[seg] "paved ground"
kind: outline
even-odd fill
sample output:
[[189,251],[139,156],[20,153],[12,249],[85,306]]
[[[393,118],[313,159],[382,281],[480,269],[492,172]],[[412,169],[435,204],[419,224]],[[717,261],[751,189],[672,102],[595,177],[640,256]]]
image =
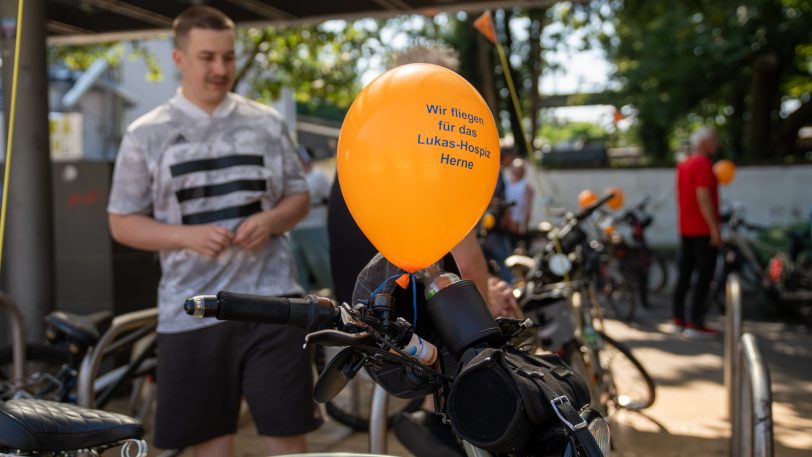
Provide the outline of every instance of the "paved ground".
[[[615,417],[614,437],[617,449],[613,455],[629,457],[646,456],[668,457],[727,456],[729,428],[726,412],[726,392],[723,386],[723,341],[698,341],[664,333],[662,324],[669,318],[668,297],[655,297],[652,310],[640,310],[635,323],[629,325],[614,321],[608,322],[608,334],[630,346],[657,382],[657,399],[655,404],[643,414],[622,412]],[[774,400],[773,409],[776,456],[812,456],[812,335],[808,329],[783,323],[745,321],[743,329],[757,336],[764,359],[771,372]],[[349,429],[329,421],[324,427],[308,436],[311,452],[337,451],[346,452],[363,452],[367,450],[367,434],[352,433]],[[250,420],[245,420],[238,438],[239,456],[264,456],[262,444],[253,430]],[[411,456],[390,433],[388,454],[399,456]],[[721,319],[712,317],[710,323],[721,328]]]

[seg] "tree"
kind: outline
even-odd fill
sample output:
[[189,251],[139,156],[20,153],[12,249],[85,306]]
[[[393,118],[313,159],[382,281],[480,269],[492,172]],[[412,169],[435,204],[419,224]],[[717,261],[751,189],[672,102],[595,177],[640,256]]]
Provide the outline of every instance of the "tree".
[[[774,160],[792,154],[798,130],[812,120],[812,24],[812,2],[800,0],[742,0],[723,2],[712,0],[677,0],[669,2],[654,2],[642,0],[594,1],[590,6],[593,11],[610,8],[612,13],[608,15],[601,39],[617,69],[613,77],[623,86],[622,93],[639,111],[641,139],[647,152],[660,162],[669,160],[668,138],[674,127],[694,123],[714,124],[722,128],[736,155],[753,161]],[[782,103],[790,98],[796,98],[802,105],[791,114],[781,112]]]
[[143,59],[149,72],[144,76],[151,81],[159,81],[162,77],[162,70],[155,57],[140,41],[133,41],[127,55],[125,57],[125,48],[122,42],[111,42],[82,45],[64,45],[52,46],[48,48],[48,62],[50,66],[60,62],[70,69],[84,71],[94,62],[99,59],[105,59],[113,67],[118,66],[122,58]]
[[359,21],[354,23],[343,23],[339,22],[281,28],[275,27],[253,28],[238,31],[239,48],[243,50],[240,60],[243,64],[238,71],[235,86],[242,84],[252,98],[270,102],[278,98],[282,88],[291,88],[297,102],[314,105],[325,105],[347,108],[360,89],[361,57],[369,58],[384,47],[377,35],[382,23],[375,21]]

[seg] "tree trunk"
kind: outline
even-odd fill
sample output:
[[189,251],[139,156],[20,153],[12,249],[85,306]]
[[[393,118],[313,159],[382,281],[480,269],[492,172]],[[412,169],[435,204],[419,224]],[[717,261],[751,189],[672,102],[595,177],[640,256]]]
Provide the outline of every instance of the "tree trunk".
[[744,140],[745,131],[744,126],[745,122],[744,115],[746,108],[746,82],[745,78],[738,78],[734,83],[730,102],[730,106],[733,108],[733,113],[728,119],[728,136],[731,149],[731,158],[735,161],[740,161],[746,158],[745,149],[745,138]]
[[749,136],[747,142],[747,150],[749,155],[756,160],[781,157],[783,151],[771,149],[771,135],[773,128],[773,122],[780,95],[780,74],[779,59],[773,53],[761,57],[755,62],[750,90],[751,98],[749,110],[750,114]]
[[491,110],[498,125],[498,119],[499,107],[496,84],[494,73],[493,44],[478,33],[476,38],[477,58],[481,83],[481,90],[483,97]]
[[645,154],[652,159],[654,165],[663,165],[667,163],[668,156],[670,151],[668,147],[667,138],[669,130],[667,127],[651,122],[647,122],[645,118],[641,116],[640,134]]
[[[512,15],[509,10],[502,10],[496,16],[498,23],[498,28],[502,31],[504,36],[503,45],[508,68],[502,68],[505,82],[505,87],[508,88],[508,79],[511,78],[511,82],[516,92],[516,97],[520,100],[518,81],[514,77],[516,73],[510,62],[510,58],[512,46],[512,39],[509,27],[510,19]],[[501,97],[505,107],[509,114],[511,129],[513,136],[517,154],[522,157],[529,157],[532,151],[528,151],[522,126],[522,120],[518,114],[517,107],[513,102],[512,96],[508,93],[505,97]]]

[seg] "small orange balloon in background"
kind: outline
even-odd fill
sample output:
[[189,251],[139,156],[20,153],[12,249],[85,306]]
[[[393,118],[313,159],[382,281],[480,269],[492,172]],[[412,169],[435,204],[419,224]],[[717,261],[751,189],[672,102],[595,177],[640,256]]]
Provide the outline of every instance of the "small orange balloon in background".
[[736,169],[734,162],[724,159],[715,163],[713,167],[714,174],[716,178],[719,183],[725,185],[730,183],[734,181]]
[[496,223],[496,218],[492,213],[488,212],[486,212],[482,218],[481,222],[483,227],[487,230],[491,230],[495,227]]
[[580,192],[578,196],[578,204],[581,209],[583,209],[598,201],[598,196],[592,191],[587,189]]
[[623,206],[624,200],[624,193],[620,188],[616,187],[610,187],[605,190],[604,195],[607,195],[611,193],[615,196],[609,200],[608,199],[607,205],[614,211],[618,210]]
[[340,132],[337,154],[338,177],[344,198],[353,217],[366,236],[387,260],[406,271],[412,272],[426,267],[439,260],[466,236],[482,216],[492,198],[499,172],[499,141],[495,122],[487,104],[474,87],[458,74],[439,66],[427,64],[408,64],[389,70],[366,86],[358,95],[349,109]]

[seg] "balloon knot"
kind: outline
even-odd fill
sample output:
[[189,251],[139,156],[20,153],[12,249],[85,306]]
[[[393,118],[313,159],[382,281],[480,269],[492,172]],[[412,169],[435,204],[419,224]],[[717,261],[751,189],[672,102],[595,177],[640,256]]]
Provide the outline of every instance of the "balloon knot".
[[405,273],[399,277],[396,281],[396,282],[401,288],[405,289],[408,287],[410,280],[410,274],[406,273]]

